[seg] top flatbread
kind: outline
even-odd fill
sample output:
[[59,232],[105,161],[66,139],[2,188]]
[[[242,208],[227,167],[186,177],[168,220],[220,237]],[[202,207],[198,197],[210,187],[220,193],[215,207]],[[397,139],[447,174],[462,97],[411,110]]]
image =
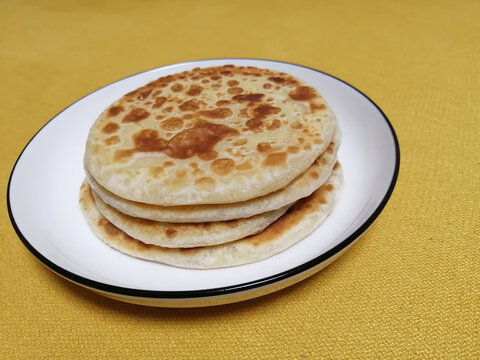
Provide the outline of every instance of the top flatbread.
[[164,206],[231,203],[248,200],[282,188],[307,169],[326,148],[334,135],[336,122],[333,113],[317,91],[289,75],[264,69],[227,65],[219,67],[198,69],[160,78],[126,95],[104,111],[93,126],[88,137],[84,161],[87,170],[99,184],[118,196],[129,200]]

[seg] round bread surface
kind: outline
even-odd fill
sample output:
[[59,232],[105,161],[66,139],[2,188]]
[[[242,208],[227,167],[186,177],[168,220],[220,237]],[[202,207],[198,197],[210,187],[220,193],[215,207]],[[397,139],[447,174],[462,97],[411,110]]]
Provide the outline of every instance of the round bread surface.
[[226,65],[220,67],[197,69],[163,77],[127,94],[105,110],[92,127],[87,140],[84,164],[87,171],[101,186],[124,199],[163,206],[230,203],[244,201],[270,193],[285,186],[309,168],[318,156],[324,152],[334,135],[336,124],[334,114],[316,90],[290,75],[263,69]]

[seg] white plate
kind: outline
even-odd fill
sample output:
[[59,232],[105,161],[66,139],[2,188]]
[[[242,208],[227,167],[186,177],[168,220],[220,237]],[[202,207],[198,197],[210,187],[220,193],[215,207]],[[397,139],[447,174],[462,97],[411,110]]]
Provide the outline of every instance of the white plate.
[[[266,294],[288,286],[313,274],[335,259],[369,227],[385,206],[393,190],[399,170],[399,147],[393,128],[381,110],[361,92],[337,78],[313,69],[283,62],[252,59],[215,59],[176,64],[151,70],[123,79],[98,90],[81,99],[50,120],[29,142],[19,157],[11,174],[8,190],[8,208],[12,223],[20,239],[36,258],[56,273],[78,284],[110,297],[129,302],[154,306],[185,307],[215,305],[243,300]],[[343,135],[339,156],[344,172],[344,185],[340,199],[333,212],[321,226],[307,238],[283,252],[263,261],[231,268],[208,270],[187,270],[133,258],[112,249],[92,234],[78,206],[78,191],[84,176],[82,161],[85,143],[89,129],[100,113],[111,103],[126,93],[159,77],[197,67],[216,66],[230,64],[268,68],[292,74],[318,89],[336,113]]]

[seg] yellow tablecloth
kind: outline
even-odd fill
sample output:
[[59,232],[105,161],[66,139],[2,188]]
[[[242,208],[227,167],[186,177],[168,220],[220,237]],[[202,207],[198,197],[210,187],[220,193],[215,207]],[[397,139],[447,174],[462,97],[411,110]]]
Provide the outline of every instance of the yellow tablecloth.
[[302,359],[375,358],[479,359],[480,353],[479,135],[480,71],[480,2],[474,1],[159,1],[27,1],[5,0],[0,3],[0,55],[1,187],[5,196],[10,171],[21,150],[42,125],[75,100],[104,85],[134,73],[175,62],[218,57],[252,57],[287,61],[317,68],[347,81],[367,94],[386,112],[399,137],[402,157],[399,181],[390,201],[374,225],[345,255],[320,273],[288,289],[250,301],[213,308],[189,309],[149,308],[113,301],[92,293],[51,273],[26,250],[10,225],[4,196],[0,227],[0,359],[84,358],[88,359],[205,358],[247,359],[270,358]]

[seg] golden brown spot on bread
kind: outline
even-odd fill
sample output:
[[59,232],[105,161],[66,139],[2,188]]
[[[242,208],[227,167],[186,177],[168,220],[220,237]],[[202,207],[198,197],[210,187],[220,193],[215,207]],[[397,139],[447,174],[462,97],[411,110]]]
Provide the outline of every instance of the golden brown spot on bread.
[[253,118],[248,120],[247,119],[246,123],[245,123],[248,128],[252,130],[259,129],[263,124],[263,123],[262,119],[257,118]]
[[198,121],[192,128],[184,130],[178,133],[168,141],[158,137],[158,132],[150,129],[144,130],[134,135],[135,148],[140,151],[161,151],[174,158],[184,159],[192,157],[196,155],[199,156],[208,154],[213,152],[214,146],[225,137],[234,136],[239,134],[238,130],[229,127],[225,125],[212,123],[205,121]]
[[167,84],[175,80],[175,77],[172,75],[168,75],[163,77],[162,77],[156,80],[154,83],[160,83],[160,86],[165,85],[163,84],[169,85]]
[[299,143],[301,144],[305,142],[305,139],[301,137],[299,137],[298,140]]
[[244,108],[242,109],[241,109],[239,113],[239,117],[244,118],[249,117],[249,115],[247,109],[248,108]]
[[107,114],[110,117],[118,115],[120,112],[124,111],[124,108],[121,106],[114,106],[110,108],[109,107]]
[[117,136],[114,136],[104,139],[104,143],[108,146],[116,144],[120,142],[120,138]]
[[270,77],[267,79],[275,83],[280,84],[284,84],[286,81],[286,79],[282,77]]
[[240,87],[233,87],[228,89],[228,93],[231,94],[235,95],[240,94],[244,92],[244,89]]
[[130,98],[134,96],[138,93],[139,89],[135,89],[137,90],[134,90],[126,94],[125,95],[126,98]]
[[234,146],[240,146],[245,144],[249,141],[246,139],[240,139],[238,140],[237,140],[234,142],[233,143]]
[[254,114],[255,118],[262,119],[266,118],[270,115],[279,113],[281,110],[280,108],[272,106],[267,104],[257,106],[254,110]]
[[87,203],[94,203],[94,200],[91,188],[89,184],[85,183],[81,184],[82,194],[80,198],[80,202],[84,208],[86,208],[90,205]]
[[290,153],[295,153],[293,154],[299,153],[300,149],[299,147],[295,146],[289,146],[288,145],[287,150]]
[[152,177],[159,177],[157,176],[164,173],[164,169],[160,166],[157,166],[149,168],[149,172]]
[[290,128],[297,129],[301,129],[303,128],[303,124],[297,121],[298,122],[295,122],[290,125],[292,127]]
[[128,246],[135,249],[135,251],[140,252],[154,251],[158,248],[154,245],[150,244],[146,244],[138,240],[131,237],[125,233],[121,232],[123,233],[121,234],[124,239],[128,244]]
[[[326,105],[324,104],[318,104],[311,102],[310,105],[310,109],[313,110],[324,110],[326,109]],[[320,121],[322,120],[320,119],[319,119]]]
[[314,144],[321,144],[324,142],[320,139],[315,139],[314,142]]
[[179,83],[176,83],[174,84],[169,88],[174,92],[179,92],[183,90],[183,85]]
[[167,145],[168,141],[162,138],[159,138],[159,134],[157,130],[151,129],[145,129],[134,134],[133,138],[135,146],[134,150],[142,152],[159,152],[164,150]]
[[163,164],[164,167],[170,167],[175,165],[174,162],[170,161],[165,161]]
[[120,127],[119,124],[118,124],[114,122],[109,122],[103,127],[101,131],[106,134],[111,134],[119,130]]
[[265,83],[263,86],[264,89],[271,89],[272,88],[272,84],[268,83]]
[[333,152],[333,148],[330,144],[325,151],[327,153],[332,154]]
[[177,181],[181,181],[185,180],[186,176],[187,176],[187,172],[184,170],[177,170],[175,173],[175,177]]
[[166,237],[171,238],[175,238],[178,233],[178,231],[174,229],[171,228],[167,228],[164,232],[166,236]]
[[313,179],[315,180],[319,178],[319,174],[315,171],[311,171],[310,173],[309,171],[309,176]]
[[179,109],[182,111],[194,111],[199,109],[201,104],[205,104],[201,101],[195,100],[194,98],[183,103],[179,106]]
[[133,123],[141,121],[147,118],[150,114],[149,112],[144,109],[140,108],[134,108],[123,118],[122,122],[125,123]]
[[152,90],[153,89],[149,88],[148,89],[141,91],[137,97],[138,100],[143,100],[148,97],[149,93],[150,94]]
[[159,96],[161,97],[156,97],[155,100],[155,105],[154,103],[153,108],[159,108],[166,102],[167,98],[163,96]]
[[233,115],[233,112],[228,108],[217,108],[213,110],[204,110],[199,112],[200,115],[213,119],[223,119]]
[[216,182],[213,178],[209,177],[203,177],[196,180],[195,181],[195,187],[199,190],[211,190],[215,188]]
[[333,190],[334,188],[335,187],[331,184],[327,184],[321,187],[325,190],[323,191],[329,192]]
[[227,83],[228,86],[233,87],[240,85],[238,84],[240,83],[236,80],[229,80]]
[[281,111],[281,109],[267,104],[262,104],[253,109],[253,111],[254,117],[250,119],[246,122],[246,126],[251,130],[259,130],[263,125],[263,119],[264,119],[270,115],[275,114],[276,114]]
[[173,106],[168,106],[170,107],[167,107],[162,111],[167,112],[169,113],[173,111]]
[[281,121],[278,119],[273,119],[271,123],[266,127],[268,131],[269,130],[271,131],[274,130],[275,130],[281,127]]
[[175,117],[171,117],[173,118],[168,118],[164,120],[160,123],[160,126],[163,130],[168,131],[173,131],[180,130],[183,126],[183,120],[179,118]]
[[234,168],[235,164],[234,160],[227,158],[221,158],[213,161],[210,165],[211,170],[215,173],[219,175],[226,175],[231,172]]
[[340,163],[338,162],[337,161],[334,165],[333,170],[337,170],[340,166]]
[[111,236],[116,236],[122,233],[122,231],[115,226],[106,219],[104,218],[102,218],[98,220],[97,224],[98,226],[103,228],[106,233]]
[[193,256],[194,255],[203,249],[203,247],[196,247],[192,248],[178,248],[178,250],[181,254],[182,255],[189,256]]
[[121,150],[117,150],[114,154],[114,161],[122,161],[132,156],[136,151],[135,149],[119,149]]
[[201,153],[197,155],[201,160],[207,161],[210,161],[218,157],[218,153],[216,151],[212,150]]
[[239,102],[257,102],[262,100],[262,98],[266,95],[262,94],[256,93],[253,93],[249,94],[244,94],[236,95],[232,97],[232,100]]
[[216,105],[219,106],[223,106],[227,105],[231,103],[229,100],[220,100],[216,102]]
[[261,142],[257,144],[257,150],[260,152],[265,152],[270,150],[271,149],[271,145],[269,143],[265,142]]
[[187,92],[186,94],[190,96],[196,96],[200,95],[203,89],[204,88],[198,85],[191,85],[191,86]]
[[316,97],[317,95],[316,91],[312,88],[307,86],[298,86],[297,88],[289,93],[289,97],[294,100],[299,101],[308,101]]
[[230,219],[222,222],[230,228],[238,228],[240,223],[239,219]]
[[272,167],[283,166],[285,165],[288,154],[285,152],[275,152],[267,155],[267,156],[263,162],[263,165]]
[[249,170],[253,168],[253,166],[249,161],[245,161],[245,162],[240,164],[236,166],[236,169],[239,170],[243,171],[245,170]]

